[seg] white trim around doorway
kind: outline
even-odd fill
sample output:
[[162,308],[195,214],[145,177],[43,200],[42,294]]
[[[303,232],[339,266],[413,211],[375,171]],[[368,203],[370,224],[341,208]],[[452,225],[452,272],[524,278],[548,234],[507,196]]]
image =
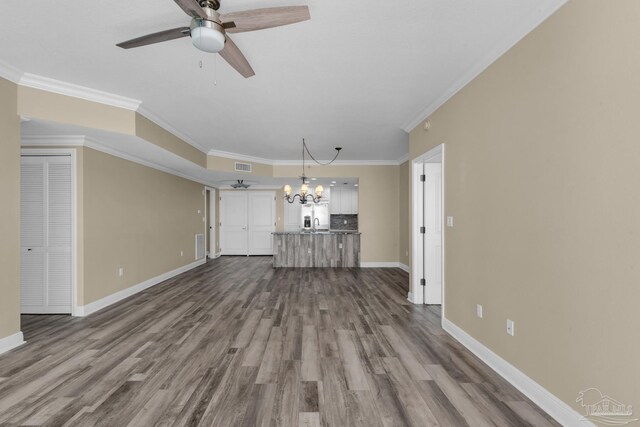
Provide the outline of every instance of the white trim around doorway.
[[408,294],[408,300],[415,304],[424,304],[424,292],[420,289],[421,265],[419,261],[423,256],[423,247],[419,244],[421,240],[420,227],[421,210],[424,195],[420,190],[420,176],[423,172],[422,165],[432,159],[441,156],[441,193],[442,197],[441,210],[442,232],[442,311],[442,318],[445,319],[445,299],[446,295],[445,278],[445,236],[446,232],[445,201],[445,149],[444,144],[440,144],[422,155],[412,160],[411,165],[412,202],[411,207],[411,230],[412,242],[411,275],[410,290]]

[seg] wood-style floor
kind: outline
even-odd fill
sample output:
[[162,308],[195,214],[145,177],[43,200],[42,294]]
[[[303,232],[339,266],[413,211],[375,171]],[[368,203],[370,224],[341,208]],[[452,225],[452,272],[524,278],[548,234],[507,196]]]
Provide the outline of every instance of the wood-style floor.
[[548,426],[557,424],[440,329],[439,309],[410,305],[406,300],[407,274],[397,269],[271,269],[271,258],[232,257],[215,260],[84,319],[61,316],[23,316],[23,328],[28,344],[0,357],[0,425],[101,426],[270,426],[403,426]]

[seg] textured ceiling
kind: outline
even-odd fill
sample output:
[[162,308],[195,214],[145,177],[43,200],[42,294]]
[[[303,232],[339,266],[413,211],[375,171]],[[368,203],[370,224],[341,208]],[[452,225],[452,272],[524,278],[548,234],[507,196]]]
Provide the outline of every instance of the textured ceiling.
[[257,74],[245,80],[220,58],[196,50],[187,38],[126,51],[115,47],[116,43],[144,34],[188,24],[190,19],[170,0],[150,0],[94,2],[83,0],[45,1],[3,0],[0,4],[0,61],[27,72],[143,101],[143,106],[206,148],[271,159],[298,160],[301,137],[305,137],[315,155],[330,158],[335,145],[344,147],[341,160],[396,160],[408,152],[408,134],[402,129],[429,106],[437,104],[462,82],[531,29],[563,2],[556,0],[496,0],[350,1],[325,0],[293,1],[222,0],[221,13],[262,7],[309,4],[311,21],[263,31],[232,35]]

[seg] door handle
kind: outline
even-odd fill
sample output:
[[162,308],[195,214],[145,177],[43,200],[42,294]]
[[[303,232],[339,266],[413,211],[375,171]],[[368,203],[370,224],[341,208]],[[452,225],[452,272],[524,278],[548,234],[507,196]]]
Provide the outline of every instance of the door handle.
[[28,248],[27,251],[32,251],[32,249],[30,248]]

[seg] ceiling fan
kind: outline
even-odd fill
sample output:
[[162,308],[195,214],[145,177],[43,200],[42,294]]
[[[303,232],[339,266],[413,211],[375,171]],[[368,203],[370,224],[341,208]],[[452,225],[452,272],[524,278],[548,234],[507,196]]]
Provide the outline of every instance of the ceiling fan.
[[308,6],[291,6],[266,8],[221,14],[217,12],[220,6],[220,0],[173,0],[192,19],[189,27],[180,27],[143,36],[117,44],[121,48],[128,49],[190,36],[195,47],[206,52],[218,53],[235,69],[246,78],[256,74],[242,53],[232,40],[227,33],[238,33],[259,30],[286,25],[309,20],[310,16]]
[[232,184],[231,185],[232,188],[237,189],[246,189],[250,187],[250,184],[245,184],[244,181],[239,179],[236,183]]

